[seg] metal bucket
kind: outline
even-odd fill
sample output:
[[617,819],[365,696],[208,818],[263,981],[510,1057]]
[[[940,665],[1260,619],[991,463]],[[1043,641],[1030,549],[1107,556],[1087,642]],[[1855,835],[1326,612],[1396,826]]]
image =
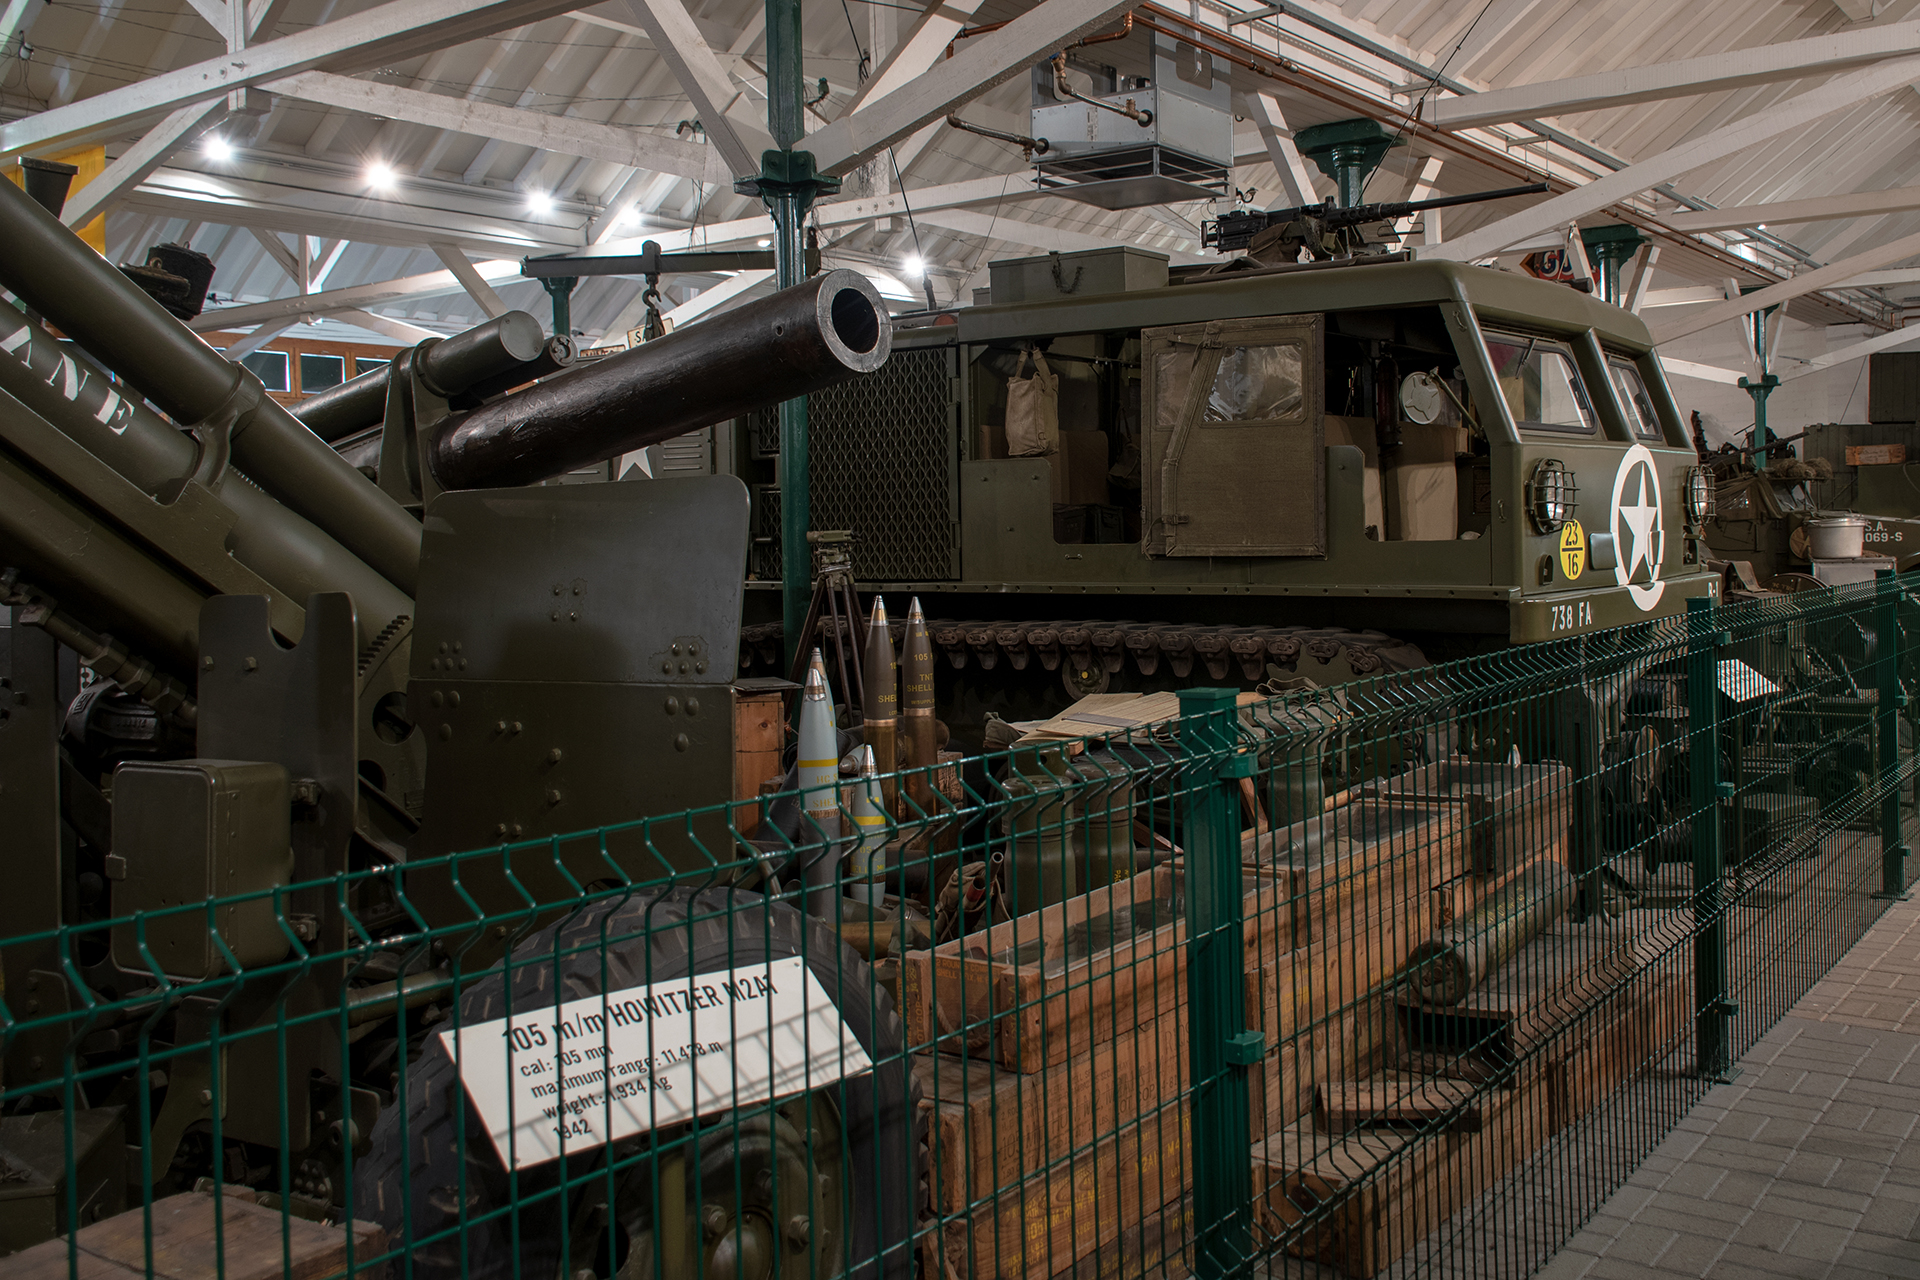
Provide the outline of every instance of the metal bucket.
[[1865,519],[1856,515],[1837,515],[1811,518],[1805,522],[1811,559],[1820,560],[1858,558],[1864,554],[1864,534],[1867,523]]

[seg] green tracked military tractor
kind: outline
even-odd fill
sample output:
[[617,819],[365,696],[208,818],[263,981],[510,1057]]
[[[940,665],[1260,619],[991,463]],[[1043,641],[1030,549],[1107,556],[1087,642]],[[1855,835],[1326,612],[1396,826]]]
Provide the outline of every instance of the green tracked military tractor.
[[[1720,589],[1702,537],[1711,494],[1642,322],[1630,313],[1566,287],[1502,271],[1388,255],[1298,264],[1170,269],[1157,255],[1118,249],[994,264],[990,301],[903,325],[887,367],[812,398],[813,524],[852,531],[854,572],[863,590],[920,597],[943,656],[942,709],[958,730],[990,711],[1021,718],[1091,693],[1192,683],[1254,685],[1274,666],[1318,683],[1670,616]],[[755,487],[757,536],[742,660],[775,660],[778,547],[769,537],[780,496],[765,470],[775,428],[766,414],[747,424],[737,466]],[[1050,454],[1008,457],[1008,383],[1032,368],[1036,352],[1057,380],[1058,444]]]

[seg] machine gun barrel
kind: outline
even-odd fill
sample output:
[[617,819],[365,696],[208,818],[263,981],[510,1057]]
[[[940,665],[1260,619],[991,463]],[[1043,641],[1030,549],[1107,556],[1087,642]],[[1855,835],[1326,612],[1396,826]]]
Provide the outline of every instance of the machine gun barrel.
[[0,283],[145,394],[163,411],[184,425],[196,424],[235,407],[242,411],[231,436],[234,462],[255,483],[339,541],[403,591],[411,595],[418,575],[421,529],[417,520],[264,393],[251,408],[243,403],[252,376],[220,355],[11,182],[0,185]]
[[1245,248],[1262,229],[1310,219],[1328,229],[1356,226],[1405,217],[1417,212],[1547,192],[1550,186],[1543,182],[1500,189],[1417,201],[1383,202],[1345,207],[1336,205],[1331,198],[1322,203],[1266,211],[1235,210],[1202,225],[1202,245],[1227,252]]
[[1425,210],[1446,208],[1518,196],[1545,193],[1550,189],[1546,182],[1538,182],[1507,188],[1452,196],[1438,197],[1415,201],[1381,202],[1344,208],[1335,208],[1318,215],[1330,225],[1351,225],[1400,218]]
[[719,317],[698,323],[449,419],[427,446],[428,463],[437,482],[445,489],[488,488],[528,484],[741,415],[762,406],[810,393],[882,367],[891,349],[891,322],[875,288],[859,273],[838,268]]
[[[445,339],[430,339],[421,345],[419,372],[430,388],[449,399],[478,384],[542,359],[549,347],[538,320],[524,311],[509,311],[478,326]],[[305,399],[292,409],[293,416],[329,444],[382,421],[386,405],[387,371],[379,368]],[[523,381],[542,375],[530,372]]]

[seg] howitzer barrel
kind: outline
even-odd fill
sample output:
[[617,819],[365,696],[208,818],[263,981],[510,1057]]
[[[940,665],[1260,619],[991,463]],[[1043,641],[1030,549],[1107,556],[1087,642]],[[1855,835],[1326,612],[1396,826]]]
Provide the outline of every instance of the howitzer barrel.
[[[510,311],[450,338],[428,341],[421,352],[419,372],[431,389],[446,397],[456,396],[477,384],[540,359],[548,346],[539,322],[524,311]],[[329,444],[382,421],[386,403],[387,371],[380,368],[309,397],[293,408],[293,416]]]
[[[194,441],[151,411],[118,393],[106,375],[66,349],[43,328],[9,310],[0,311],[0,388],[151,498],[175,502],[179,483],[195,472],[199,460]],[[371,640],[394,616],[412,611],[411,599],[337,541],[254,486],[230,476],[223,482],[209,473],[207,481],[218,485],[218,501],[232,513],[234,523],[225,533],[225,550],[295,603],[315,592],[345,590],[354,596],[363,640]],[[143,637],[146,644],[171,644],[179,633],[176,625],[164,637]],[[77,495],[89,505],[110,505],[111,499],[84,493]],[[169,572],[183,573],[182,565],[169,564]],[[0,440],[10,434],[0,423]]]
[[[249,375],[216,352],[13,184],[0,185],[0,282],[139,389],[172,418],[190,425],[221,412]],[[409,594],[417,579],[421,532],[419,522],[271,399],[263,396],[236,426],[232,445],[236,464],[259,486],[330,534]]]
[[883,366],[891,346],[891,322],[875,288],[857,272],[838,268],[722,316],[706,320],[450,419],[429,445],[429,463],[436,479],[446,489],[489,488],[532,483],[740,415],[761,406],[817,391]]

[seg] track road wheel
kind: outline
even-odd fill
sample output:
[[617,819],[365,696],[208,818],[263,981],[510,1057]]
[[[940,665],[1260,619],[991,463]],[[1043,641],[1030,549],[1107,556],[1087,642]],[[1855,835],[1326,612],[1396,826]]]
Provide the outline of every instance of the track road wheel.
[[[355,1168],[355,1217],[382,1225],[418,1280],[562,1277],[566,1280],[669,1280],[698,1275],[720,1280],[903,1280],[912,1274],[911,1238],[920,1186],[916,1088],[902,1052],[905,1034],[889,998],[862,961],[827,929],[790,906],[745,892],[674,890],[592,907],[539,933],[515,950],[513,1007],[573,999],[801,954],[876,1067],[874,1072],[764,1105],[701,1117],[695,1127],[628,1140],[507,1175],[475,1113],[460,1100],[455,1067],[434,1036],[408,1073],[406,1115],[389,1107],[374,1127],[370,1152]],[[505,977],[498,971],[471,985],[461,1004],[463,1026],[505,1015]]]

